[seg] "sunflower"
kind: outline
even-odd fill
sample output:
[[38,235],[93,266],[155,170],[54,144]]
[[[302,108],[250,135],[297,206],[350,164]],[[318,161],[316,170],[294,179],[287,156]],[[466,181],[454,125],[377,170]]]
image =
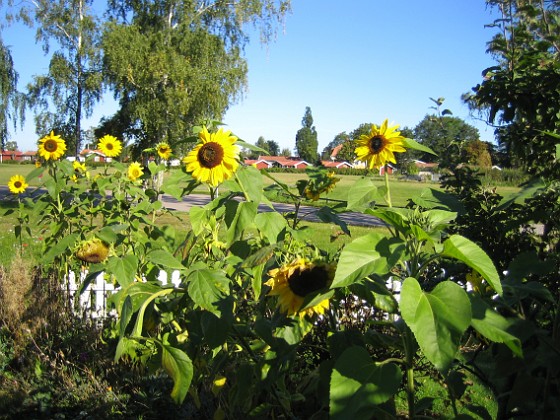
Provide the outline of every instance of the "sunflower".
[[73,161],[72,165],[75,172],[80,174],[86,172],[86,168],[85,163],[82,163],[76,160],[74,161]]
[[48,161],[49,159],[56,160],[63,156],[66,150],[66,146],[65,141],[60,137],[62,136],[54,135],[53,131],[48,135],[44,136],[43,138],[39,140],[39,155]]
[[326,287],[331,283],[334,272],[330,265],[322,264],[315,264],[303,258],[300,258],[289,264],[269,271],[268,275],[270,278],[265,284],[271,287],[269,295],[275,295],[279,296],[278,301],[279,310],[289,316],[299,313],[300,318],[306,315],[312,316],[314,314],[320,315],[324,313],[329,306],[329,300],[326,299],[313,306],[301,310],[306,296],[310,294]]
[[358,146],[354,149],[357,159],[363,162],[367,162],[369,169],[380,168],[389,162],[396,163],[394,152],[405,152],[404,139],[397,130],[399,125],[389,127],[387,118],[380,127],[373,125],[369,134],[361,135],[357,141]]
[[90,263],[100,263],[106,260],[108,256],[110,249],[109,245],[103,241],[98,238],[94,238],[87,241],[82,242],[78,247],[76,252],[76,256],[79,260]]
[[144,173],[141,166],[139,162],[134,162],[129,165],[127,173],[129,180],[134,181],[135,181],[141,177]]
[[172,151],[171,147],[167,143],[163,142],[161,142],[156,145],[156,150],[160,158],[167,160],[171,157]]
[[25,179],[22,175],[13,175],[8,182],[8,187],[10,191],[14,194],[20,194],[24,192],[28,186]]
[[317,201],[322,193],[329,193],[335,188],[335,184],[341,179],[334,176],[336,174],[332,171],[326,174],[323,174],[319,177],[315,177],[310,180],[304,190],[304,193],[307,199],[314,201]]
[[192,172],[192,176],[201,183],[205,182],[214,187],[231,177],[237,169],[239,165],[239,147],[233,143],[238,139],[229,132],[221,129],[216,133],[210,134],[204,126],[199,135],[200,141],[188,155],[182,160],[186,165],[186,171]]
[[104,154],[108,157],[117,157],[121,153],[122,149],[122,143],[115,137],[110,135],[106,135],[100,139],[98,145],[98,149]]

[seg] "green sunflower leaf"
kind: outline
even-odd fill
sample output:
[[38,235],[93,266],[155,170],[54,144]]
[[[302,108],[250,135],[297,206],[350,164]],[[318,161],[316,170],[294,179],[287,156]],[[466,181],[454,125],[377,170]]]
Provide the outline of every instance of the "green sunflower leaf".
[[457,234],[449,237],[443,244],[443,250],[440,256],[454,258],[462,262],[479,273],[500,296],[503,292],[499,275],[491,259],[477,244],[462,236]]
[[198,306],[220,316],[220,311],[218,308],[218,303],[225,295],[229,294],[229,285],[230,281],[223,272],[200,266],[191,270],[187,276],[188,286],[188,291],[189,295]]
[[404,143],[404,148],[412,149],[432,154],[432,155],[437,156],[437,154],[430,148],[421,144],[414,140],[409,138],[404,138],[403,144]]
[[398,391],[402,378],[402,371],[394,364],[390,363],[381,365],[374,362],[365,348],[357,346],[347,348],[336,361],[331,375],[330,390],[330,418],[334,420],[351,419],[355,420],[372,418],[372,412],[377,406],[389,400]]
[[430,293],[424,292],[416,279],[409,277],[403,282],[401,292],[399,305],[403,319],[415,335],[416,339],[426,358],[439,370],[445,373],[450,367],[459,348],[462,336],[471,323],[471,305],[467,293],[458,285],[449,281],[440,282]]
[[373,232],[356,239],[345,246],[340,256],[335,275],[331,288],[345,287],[354,283],[368,276],[373,273],[380,275],[388,273],[397,263],[404,251],[404,245],[403,241],[397,238],[388,238],[382,233]]
[[161,362],[162,366],[168,375],[173,379],[174,385],[171,394],[172,398],[176,404],[181,404],[184,400],[190,387],[193,376],[193,365],[191,360],[187,354],[181,350],[166,344],[160,343],[162,349]]

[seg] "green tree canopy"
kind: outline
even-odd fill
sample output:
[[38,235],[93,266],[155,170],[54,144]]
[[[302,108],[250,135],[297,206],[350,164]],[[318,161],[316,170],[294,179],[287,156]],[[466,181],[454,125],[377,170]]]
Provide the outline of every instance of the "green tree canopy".
[[500,15],[492,25],[497,31],[488,46],[488,50],[497,61],[497,65],[484,70],[482,82],[473,89],[473,93],[464,95],[464,100],[474,109],[479,111],[487,119],[488,123],[499,126],[496,131],[498,143],[516,160],[524,163],[531,172],[545,174],[550,172],[554,166],[555,146],[557,140],[543,132],[560,132],[560,67],[558,61],[560,54],[560,1],[521,0],[487,0],[488,4],[499,11]]
[[318,159],[318,151],[317,153],[318,146],[317,133],[315,128],[313,125],[313,119],[310,107],[306,107],[305,113],[302,119],[302,128],[296,133],[296,150],[300,158],[310,163],[316,163]]
[[[445,167],[452,167],[459,163],[461,154],[466,142],[479,140],[479,134],[478,129],[468,124],[458,117],[446,116],[426,115],[424,119],[413,129],[415,140],[432,149],[438,156],[440,166]],[[421,154],[420,159],[426,161],[433,161],[434,156],[430,154]]]
[[29,6],[24,4],[19,11],[19,16],[30,25],[37,23],[36,38],[42,42],[45,53],[49,53],[52,44],[59,48],[52,54],[47,74],[34,76],[34,80],[28,86],[27,103],[38,111],[35,118],[37,134],[42,135],[53,129],[60,133],[65,132],[65,139],[69,144],[69,150],[74,149],[77,155],[80,147],[82,131],[81,124],[82,118],[91,116],[95,105],[101,97],[103,89],[101,67],[101,51],[99,45],[100,24],[98,18],[93,14],[92,7],[93,0],[36,0]]
[[172,144],[183,139],[191,126],[203,119],[220,120],[231,103],[239,99],[246,86],[247,62],[240,56],[247,38],[243,30],[244,23],[251,22],[260,25],[263,40],[269,39],[274,27],[274,23],[289,11],[290,0],[247,0],[207,2],[202,0],[187,2],[176,0],[163,2],[159,1],[111,0],[109,6],[111,21],[103,35],[104,61],[107,78],[120,104],[120,116],[129,128],[125,134],[132,137],[138,151],[164,140]]
[[23,124],[23,103],[21,94],[17,90],[18,73],[14,70],[14,65],[11,53],[8,47],[4,45],[2,38],[0,38],[0,150],[6,149],[6,143],[9,137],[8,132],[8,121],[11,120],[16,127],[18,119]]

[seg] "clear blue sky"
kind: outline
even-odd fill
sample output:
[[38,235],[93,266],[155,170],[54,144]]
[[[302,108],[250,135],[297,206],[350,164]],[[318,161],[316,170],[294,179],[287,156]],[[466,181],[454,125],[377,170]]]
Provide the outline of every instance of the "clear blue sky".
[[[496,30],[483,27],[498,16],[489,10],[483,0],[292,0],[293,13],[288,16],[275,41],[266,46],[260,44],[257,36],[253,36],[245,51],[249,66],[248,89],[241,101],[231,106],[223,120],[236,135],[253,144],[260,137],[277,141],[282,148],[294,149],[296,132],[301,128],[301,120],[308,105],[311,109],[319,141],[319,153],[340,131],[350,132],[363,123],[380,123],[386,118],[402,127],[413,127],[429,113],[433,113],[429,97],[446,99],[444,107],[479,129],[482,140],[493,141],[493,129],[471,117],[467,107],[461,103],[460,96],[481,81],[481,71],[496,63],[486,52],[486,45]],[[19,87],[22,91],[32,75],[45,74],[48,63],[39,46],[34,44],[33,31],[13,26],[3,33],[4,42],[11,47],[16,69],[20,75]],[[12,133],[11,139],[18,142],[20,150],[34,150],[37,138],[34,132],[33,116],[28,112],[26,129]],[[82,125],[86,128],[96,125],[101,117],[111,115],[115,108],[110,92],[104,102],[97,106],[93,116]]]

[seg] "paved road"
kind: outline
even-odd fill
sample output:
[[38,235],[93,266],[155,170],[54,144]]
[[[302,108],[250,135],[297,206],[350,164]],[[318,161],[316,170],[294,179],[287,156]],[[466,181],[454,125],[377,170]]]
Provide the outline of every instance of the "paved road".
[[[192,194],[185,197],[181,202],[170,196],[164,195],[162,201],[165,207],[172,210],[188,211],[192,205],[204,205],[210,201],[210,196],[201,194]],[[360,226],[385,226],[385,223],[376,217],[356,212],[347,212],[343,213],[338,213],[338,217],[343,221],[349,225]],[[310,206],[302,206],[299,211],[299,215],[303,220],[317,222],[322,221],[316,214],[319,208]],[[280,213],[294,212],[294,206],[290,204],[278,203],[273,203],[274,210]],[[273,211],[269,206],[262,204],[258,208],[259,212]]]
[[[183,211],[187,212],[194,205],[204,205],[210,201],[210,196],[202,194],[192,194],[185,197],[180,201],[168,195],[164,195],[161,199],[165,207],[171,210]],[[360,226],[368,226],[372,227],[383,226],[386,224],[376,217],[355,212],[346,212],[344,213],[337,213],[340,219],[349,225]],[[307,206],[300,207],[299,215],[303,220],[317,222],[321,221],[316,214],[319,208]],[[274,210],[280,213],[286,213],[294,211],[294,206],[290,204],[277,203],[273,203]],[[14,196],[9,191],[7,186],[0,186],[0,200],[9,199]],[[267,205],[261,204],[259,207],[259,212],[273,211]]]

